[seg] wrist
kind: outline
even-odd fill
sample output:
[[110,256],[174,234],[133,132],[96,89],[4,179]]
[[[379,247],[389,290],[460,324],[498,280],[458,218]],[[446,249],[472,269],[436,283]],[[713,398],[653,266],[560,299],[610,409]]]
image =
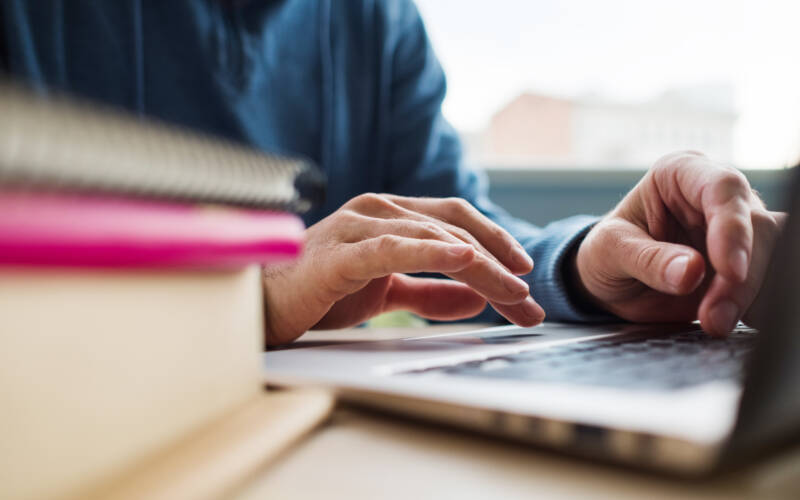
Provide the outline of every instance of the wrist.
[[290,342],[300,335],[291,334],[292,330],[281,318],[281,312],[287,308],[281,304],[286,299],[279,291],[288,289],[285,283],[282,283],[287,266],[275,265],[263,269],[262,275],[262,294],[264,335],[265,347],[280,345]]
[[567,294],[571,301],[585,313],[593,315],[602,314],[608,314],[608,312],[591,293],[582,279],[579,267],[579,263],[580,253],[585,237],[573,245],[568,252],[563,262],[562,272],[564,277],[564,284]]

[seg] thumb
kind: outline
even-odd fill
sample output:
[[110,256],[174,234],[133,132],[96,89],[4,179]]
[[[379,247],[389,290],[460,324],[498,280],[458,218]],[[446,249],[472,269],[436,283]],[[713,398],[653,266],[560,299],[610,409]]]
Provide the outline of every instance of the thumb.
[[705,263],[701,254],[693,248],[684,245],[657,241],[639,227],[632,224],[619,236],[617,257],[619,266],[623,272],[657,291],[674,295],[686,295],[694,291],[703,280],[705,273]]

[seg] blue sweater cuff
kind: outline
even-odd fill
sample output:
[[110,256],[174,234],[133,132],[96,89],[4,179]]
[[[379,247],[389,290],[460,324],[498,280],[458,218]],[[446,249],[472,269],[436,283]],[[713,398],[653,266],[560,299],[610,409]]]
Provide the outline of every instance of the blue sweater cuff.
[[575,294],[571,294],[564,277],[565,260],[573,249],[580,243],[600,217],[593,216],[575,216],[551,224],[544,228],[540,236],[525,247],[535,262],[534,270],[523,278],[530,284],[532,297],[545,309],[547,321],[591,322],[609,321],[615,319],[611,315],[600,313],[590,304],[584,304],[576,302]]

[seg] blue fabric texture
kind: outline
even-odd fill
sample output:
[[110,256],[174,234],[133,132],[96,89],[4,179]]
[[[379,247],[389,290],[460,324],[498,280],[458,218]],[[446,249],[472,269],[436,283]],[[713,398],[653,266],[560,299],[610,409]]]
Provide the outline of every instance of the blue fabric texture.
[[[537,262],[534,271],[526,278],[532,285],[533,294],[552,319],[582,321],[598,319],[573,301],[562,277],[563,261],[570,248],[577,244],[596,218],[574,217],[539,228],[511,216],[488,199],[485,174],[463,165],[460,140],[440,111],[447,84],[416,7],[408,0],[339,1],[335,0],[231,1],[89,0],[4,0],[0,6],[0,60],[12,76],[29,82],[42,91],[58,89],[177,124],[193,127],[268,151],[303,155],[319,163],[330,179],[327,202],[304,217],[309,226],[329,214],[351,198],[364,192],[390,192],[405,196],[462,197],[515,235]],[[478,319],[499,319],[489,310]]]

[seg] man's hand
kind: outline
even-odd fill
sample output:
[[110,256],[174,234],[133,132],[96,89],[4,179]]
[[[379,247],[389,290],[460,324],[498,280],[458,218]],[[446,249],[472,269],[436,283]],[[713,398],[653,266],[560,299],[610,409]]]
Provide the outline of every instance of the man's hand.
[[[390,195],[365,194],[351,200],[334,213],[307,230],[304,254],[297,262],[266,269],[264,273],[267,339],[268,345],[290,342],[312,327],[337,328],[355,325],[383,312],[403,308],[430,319],[449,320],[470,317],[480,312],[488,302],[511,322],[524,326],[532,326],[543,321],[545,311],[530,297],[527,283],[515,276],[529,273],[534,263],[521,246],[505,231],[461,199],[410,198]],[[412,278],[403,273],[440,272],[454,280]]]
[[581,287],[598,306],[628,320],[642,322],[700,321],[704,331],[714,335],[727,335],[740,319],[757,327],[761,322],[754,305],[767,270],[773,248],[786,214],[767,211],[742,174],[733,168],[714,163],[699,153],[681,152],[661,158],[618,206],[592,229],[578,249],[576,264]]

